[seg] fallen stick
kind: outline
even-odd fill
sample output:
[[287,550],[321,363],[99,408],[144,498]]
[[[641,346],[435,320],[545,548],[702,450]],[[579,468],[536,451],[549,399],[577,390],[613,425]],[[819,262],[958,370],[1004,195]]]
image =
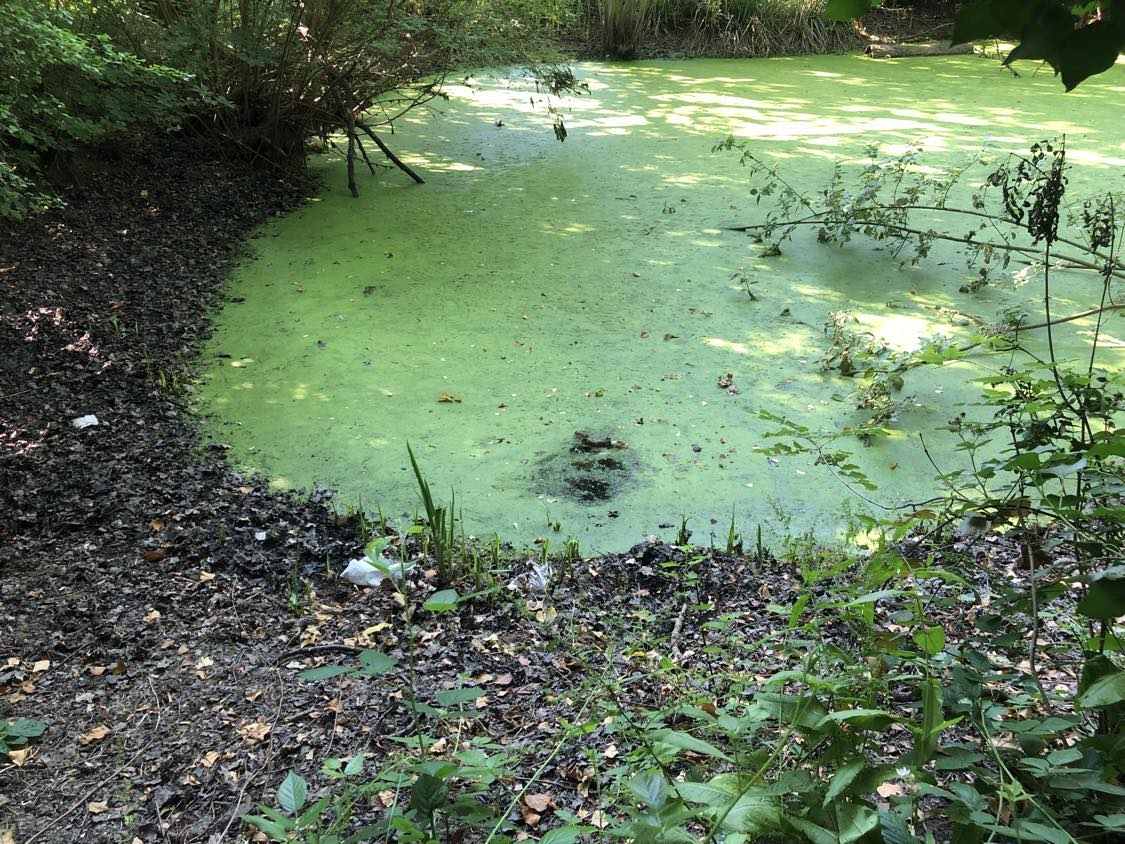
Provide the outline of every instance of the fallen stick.
[[865,53],[871,57],[880,58],[913,57],[970,54],[974,51],[972,45],[967,43],[953,45],[931,42],[926,43],[870,44],[865,48]]

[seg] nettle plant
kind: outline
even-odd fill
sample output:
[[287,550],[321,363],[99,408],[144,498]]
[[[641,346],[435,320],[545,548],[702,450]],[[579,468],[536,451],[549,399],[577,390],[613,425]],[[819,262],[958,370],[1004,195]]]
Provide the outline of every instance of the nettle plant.
[[[853,400],[870,418],[843,430],[815,431],[793,420],[762,412],[774,426],[767,455],[804,455],[825,467],[857,496],[889,512],[885,519],[864,518],[867,527],[889,544],[908,536],[925,541],[951,529],[970,542],[990,532],[1004,533],[1018,552],[1019,575],[977,617],[977,629],[988,636],[984,649],[941,653],[946,708],[974,729],[982,745],[939,761],[945,770],[964,770],[969,781],[942,786],[917,780],[918,791],[947,801],[942,810],[970,842],[998,836],[1038,841],[1103,840],[1125,830],[1124,790],[1115,784],[1125,766],[1125,673],[1121,666],[1121,619],[1125,611],[1125,435],[1118,428],[1125,406],[1120,375],[1101,366],[1106,320],[1125,305],[1118,297],[1125,273],[1120,254],[1125,235],[1117,209],[1122,197],[1110,193],[1078,203],[1068,200],[1065,144],[1045,141],[988,169],[966,207],[952,204],[958,188],[983,158],[951,171],[922,170],[918,153],[880,159],[876,150],[854,178],[838,166],[825,188],[813,197],[800,192],[748,150],[729,140],[718,148],[739,149],[755,180],[754,195],[771,203],[763,223],[743,228],[775,243],[809,227],[825,245],[864,238],[887,245],[897,261],[923,263],[936,242],[956,243],[978,275],[967,293],[1011,270],[1015,257],[1029,264],[1016,273],[1018,282],[1039,281],[1043,314],[1005,313],[999,322],[971,318],[976,333],[965,342],[928,341],[917,352],[892,352],[877,337],[858,331],[846,313],[829,316],[824,367],[856,382]],[[939,467],[921,436],[920,443],[937,471],[935,494],[898,509],[872,499],[876,488],[854,460],[847,442],[884,436],[911,401],[899,397],[913,368],[973,360],[983,353],[989,362],[976,412],[961,412],[945,426],[963,465]],[[1046,619],[1069,634],[1066,655],[1079,679],[1073,694],[1040,676],[1041,637]],[[1052,312],[1052,282],[1063,268],[1094,279],[1088,308],[1061,316]],[[1056,355],[1055,328],[1080,317],[1093,319],[1089,357],[1064,361]],[[998,668],[988,653],[993,646],[1023,649],[1022,667]],[[987,691],[1001,677],[1022,687],[1019,698],[1000,705]],[[884,828],[885,840],[902,840]],[[1013,718],[1012,702],[1024,708]]]

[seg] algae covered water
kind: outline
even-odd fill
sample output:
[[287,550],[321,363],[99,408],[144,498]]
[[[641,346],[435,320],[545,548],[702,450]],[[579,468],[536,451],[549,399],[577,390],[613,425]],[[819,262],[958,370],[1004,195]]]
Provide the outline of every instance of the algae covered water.
[[[1074,188],[1124,188],[1125,140],[1107,103],[1125,95],[1125,71],[1120,67],[1067,95],[1047,73],[1015,79],[993,61],[971,56],[895,61],[834,57],[583,65],[575,69],[591,91],[564,103],[568,141],[556,142],[546,113],[517,74],[483,73],[452,87],[440,113],[415,112],[397,124],[392,146],[428,180],[419,186],[394,169],[360,180],[360,199],[347,195],[343,161],[327,155],[321,163],[326,190],[307,206],[265,227],[236,276],[210,348],[201,399],[213,437],[230,444],[235,461],[285,487],[330,486],[344,502],[395,517],[415,511],[417,499],[405,445],[409,440],[437,497],[454,489],[467,532],[518,541],[573,536],[588,550],[622,550],[652,532],[671,538],[685,516],[697,542],[724,541],[730,520],[749,537],[760,523],[768,536],[844,529],[855,497],[807,460],[766,460],[762,409],[823,429],[861,422],[846,379],[820,371],[825,316],[844,309],[897,348],[910,348],[925,336],[963,332],[936,307],[993,315],[1012,305],[1037,312],[1039,288],[998,283],[970,296],[957,291],[971,274],[952,253],[906,269],[865,242],[830,248],[801,237],[770,257],[749,238],[725,228],[761,219],[735,154],[710,151],[731,133],[809,192],[827,181],[834,162],[854,162],[872,142],[894,153],[919,144],[930,162],[947,165],[981,149],[1019,150],[1042,138],[1066,133]],[[955,459],[935,429],[977,397],[973,368],[961,365],[911,374],[907,389],[917,400],[892,439],[855,449],[883,504],[930,497],[933,472],[913,434],[924,431],[940,461]],[[1091,323],[1079,320],[1060,333],[1064,355],[1088,349]],[[1059,289],[1058,310],[1085,308],[1090,291],[1074,280]],[[1110,320],[1106,356],[1120,355],[1118,321]]]

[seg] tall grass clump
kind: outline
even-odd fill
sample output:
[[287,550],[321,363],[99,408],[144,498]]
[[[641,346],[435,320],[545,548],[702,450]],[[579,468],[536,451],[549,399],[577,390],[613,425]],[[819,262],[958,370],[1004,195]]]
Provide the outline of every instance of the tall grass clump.
[[629,58],[644,50],[685,52],[693,55],[760,56],[840,52],[855,47],[859,42],[854,26],[823,19],[825,0],[580,0],[584,17],[591,30],[600,31],[602,50],[607,56]]

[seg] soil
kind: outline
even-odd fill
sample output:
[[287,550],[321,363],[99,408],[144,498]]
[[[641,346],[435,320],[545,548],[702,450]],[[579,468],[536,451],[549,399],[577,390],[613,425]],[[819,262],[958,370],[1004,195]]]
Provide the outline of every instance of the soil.
[[[224,299],[224,280],[254,225],[301,202],[313,187],[211,158],[175,138],[139,150],[67,194],[67,207],[6,228],[0,239],[0,718],[35,717],[48,724],[42,739],[0,766],[0,825],[14,842],[216,842],[248,840],[254,832],[239,818],[272,797],[285,772],[295,768],[321,789],[323,759],[366,751],[370,770],[395,757],[412,731],[401,666],[375,679],[346,676],[312,682],[299,679],[299,670],[349,659],[368,646],[407,662],[402,594],[392,589],[360,589],[332,575],[361,550],[357,519],[335,514],[328,490],[286,496],[230,469],[221,446],[204,446],[189,408],[192,359],[210,328],[208,313]],[[769,674],[779,665],[766,639],[799,592],[789,567],[762,564],[740,554],[699,553],[650,542],[615,557],[574,562],[551,597],[502,589],[442,614],[416,610],[417,698],[468,682],[480,687],[472,719],[428,726],[435,756],[481,739],[516,772],[499,800],[505,804],[523,783],[534,783],[534,803],[511,804],[513,819],[535,838],[565,811],[600,826],[597,796],[607,774],[590,767],[588,748],[612,759],[622,739],[595,702],[621,695],[627,712],[684,695],[647,644],[660,639],[694,676],[718,678],[690,692],[703,701],[721,699],[740,673]],[[709,647],[706,620],[720,618],[740,641],[761,643],[737,655]],[[414,606],[436,589],[436,573],[420,566],[411,586]],[[977,577],[1011,579],[1010,554],[999,553]],[[565,721],[590,724],[585,737],[562,744]],[[365,823],[379,816],[381,796],[360,812]],[[521,560],[499,579],[526,575],[529,564]],[[851,634],[844,628],[829,632],[846,649]],[[92,413],[98,424],[78,428],[71,421]],[[966,622],[950,618],[951,637]]]

